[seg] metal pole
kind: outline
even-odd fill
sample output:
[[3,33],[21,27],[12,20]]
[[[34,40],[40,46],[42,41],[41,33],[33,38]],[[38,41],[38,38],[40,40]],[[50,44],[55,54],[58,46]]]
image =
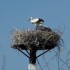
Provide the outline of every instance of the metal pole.
[[36,65],[34,64],[29,64],[28,66],[28,70],[37,70],[36,67]]
[[35,49],[31,49],[30,52],[30,56],[29,61],[28,70],[36,70],[36,50]]

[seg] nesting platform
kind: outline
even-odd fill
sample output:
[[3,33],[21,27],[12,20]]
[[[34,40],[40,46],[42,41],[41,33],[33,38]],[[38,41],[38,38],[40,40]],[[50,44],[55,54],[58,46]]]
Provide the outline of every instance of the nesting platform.
[[38,50],[42,50],[51,49],[57,46],[60,40],[60,36],[57,32],[50,30],[52,31],[45,30],[47,31],[35,30],[16,30],[18,31],[14,31],[12,34],[12,44],[13,46],[12,47],[16,49],[18,48],[22,50],[26,50],[27,49],[28,50],[33,49]]

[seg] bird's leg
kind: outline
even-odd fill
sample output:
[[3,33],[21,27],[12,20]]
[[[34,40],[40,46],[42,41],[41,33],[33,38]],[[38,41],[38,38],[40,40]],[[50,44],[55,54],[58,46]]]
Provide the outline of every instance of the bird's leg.
[[40,24],[35,24],[36,26],[36,30],[37,30]]

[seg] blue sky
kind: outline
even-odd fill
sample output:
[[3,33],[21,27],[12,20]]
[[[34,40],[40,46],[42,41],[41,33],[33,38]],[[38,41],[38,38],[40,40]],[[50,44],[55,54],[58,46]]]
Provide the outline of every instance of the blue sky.
[[[63,32],[63,33],[62,37],[65,43],[64,45],[64,49],[67,49],[69,52],[70,46],[70,40],[69,35],[70,37],[70,30],[69,32],[70,28],[70,0],[0,0],[0,70],[1,70],[3,61],[3,57],[5,56],[6,60],[5,70],[26,70],[27,68],[28,63],[28,59],[22,54],[16,50],[12,49],[11,46],[11,32],[14,26],[15,27],[18,29],[21,29],[19,28],[24,29],[22,28],[26,29],[30,28],[33,29],[34,27],[34,25],[30,24],[28,20],[30,16],[31,18],[31,16],[34,17],[39,17],[44,19],[45,21],[44,25],[49,27],[53,29],[58,29]],[[63,54],[65,54],[64,52]],[[56,65],[56,62],[55,63]]]

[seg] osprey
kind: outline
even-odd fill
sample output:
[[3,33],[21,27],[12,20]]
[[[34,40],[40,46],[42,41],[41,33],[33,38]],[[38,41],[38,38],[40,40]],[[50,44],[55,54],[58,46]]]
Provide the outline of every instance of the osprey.
[[37,29],[35,30],[47,31],[53,31],[48,27],[43,26],[39,26],[35,28]]
[[32,24],[39,25],[40,25],[44,23],[44,20],[40,18],[34,18],[34,20],[31,16],[29,20]]
[[35,24],[36,26],[36,30],[47,31],[53,31],[48,27],[44,27],[46,26],[40,25],[44,23],[44,20],[40,18],[34,18],[34,20],[31,16],[29,20],[32,24]]

